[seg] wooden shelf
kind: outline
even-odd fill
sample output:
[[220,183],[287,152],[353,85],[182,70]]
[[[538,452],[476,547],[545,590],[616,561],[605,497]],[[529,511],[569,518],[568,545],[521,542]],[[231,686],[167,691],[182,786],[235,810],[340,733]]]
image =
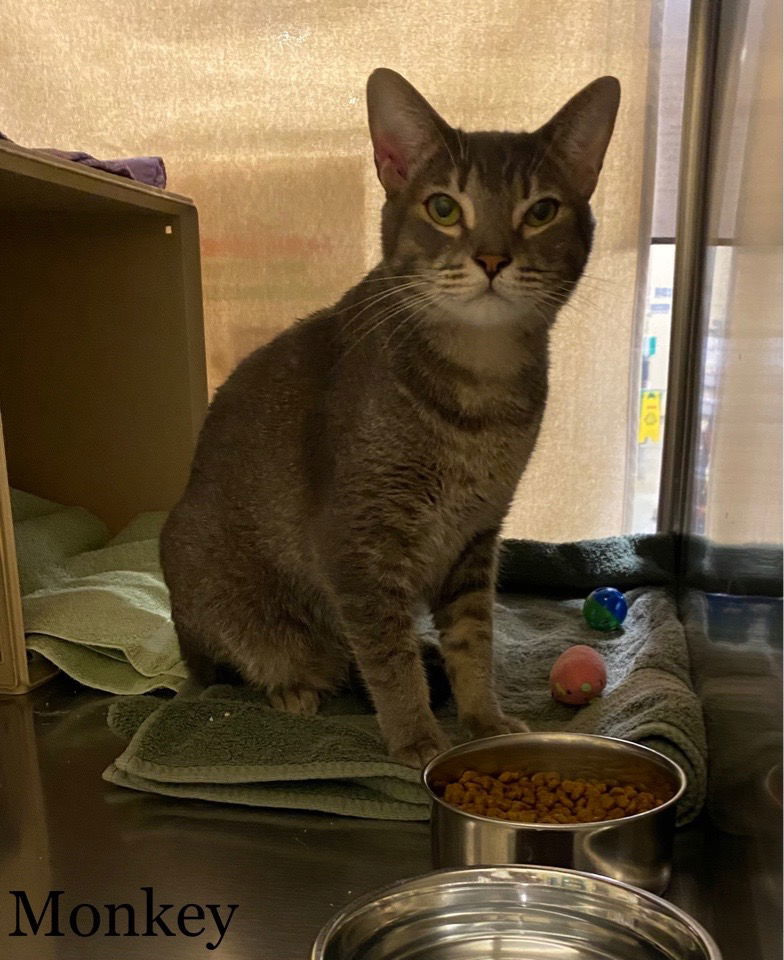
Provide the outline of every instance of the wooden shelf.
[[5,270],[0,295],[0,450],[0,692],[23,691],[33,684],[24,649],[8,491],[9,485],[60,503],[87,507],[116,531],[139,511],[169,509],[181,493],[207,403],[197,210],[190,200],[110,174],[0,143],[0,260]]

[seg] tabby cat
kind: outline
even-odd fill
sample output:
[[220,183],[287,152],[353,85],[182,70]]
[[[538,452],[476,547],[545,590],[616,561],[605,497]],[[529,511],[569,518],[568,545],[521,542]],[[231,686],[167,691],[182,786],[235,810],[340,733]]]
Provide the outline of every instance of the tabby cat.
[[392,758],[419,767],[447,745],[430,707],[415,618],[425,608],[433,615],[461,722],[473,737],[526,728],[502,713],[492,687],[492,622],[496,552],[500,526],[536,441],[547,397],[549,331],[584,270],[595,228],[589,205],[614,124],[619,98],[618,80],[605,76],[588,85],[535,133],[465,132],[449,126],[405,79],[389,69],[378,69],[368,78],[367,105],[377,173],[387,196],[382,215],[382,261],[335,305],[301,320],[244,360],[214,396],[198,444],[187,489],[162,530],[161,556],[181,651],[198,682],[213,683],[221,666],[230,666],[249,684],[265,691],[274,707],[293,713],[313,714],[323,696],[342,687],[352,663],[359,667]]

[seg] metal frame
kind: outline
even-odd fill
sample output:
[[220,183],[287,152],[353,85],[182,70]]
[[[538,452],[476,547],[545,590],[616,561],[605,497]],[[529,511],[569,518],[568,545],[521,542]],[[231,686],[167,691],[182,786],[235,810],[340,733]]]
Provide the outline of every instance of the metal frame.
[[[672,314],[672,328],[658,518],[658,531],[682,537],[688,530],[687,515],[691,502],[692,466],[702,360],[700,349],[707,210],[710,178],[709,163],[713,106],[713,87],[721,0],[692,0],[690,19],[680,167]],[[676,553],[676,567],[680,567],[682,560]]]

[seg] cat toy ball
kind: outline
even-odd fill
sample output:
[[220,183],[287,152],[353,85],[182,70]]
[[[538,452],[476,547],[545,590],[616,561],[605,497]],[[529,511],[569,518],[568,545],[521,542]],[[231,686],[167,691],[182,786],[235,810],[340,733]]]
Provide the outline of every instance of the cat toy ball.
[[584,602],[582,610],[585,620],[592,628],[604,631],[610,631],[619,628],[625,619],[628,611],[627,602],[623,592],[611,587],[602,587],[591,592]]
[[601,695],[607,681],[607,674],[604,659],[593,649],[585,645],[576,645],[569,648],[557,658],[551,670],[550,677],[550,689],[553,699],[562,703],[579,706],[584,705]]

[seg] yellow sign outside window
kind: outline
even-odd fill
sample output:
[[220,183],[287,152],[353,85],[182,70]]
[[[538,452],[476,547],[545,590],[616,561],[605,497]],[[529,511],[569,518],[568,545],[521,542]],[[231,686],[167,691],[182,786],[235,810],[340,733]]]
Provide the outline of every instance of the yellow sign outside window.
[[662,402],[663,390],[647,390],[642,392],[641,397],[638,437],[638,443],[642,444],[649,440],[654,443],[661,443]]

